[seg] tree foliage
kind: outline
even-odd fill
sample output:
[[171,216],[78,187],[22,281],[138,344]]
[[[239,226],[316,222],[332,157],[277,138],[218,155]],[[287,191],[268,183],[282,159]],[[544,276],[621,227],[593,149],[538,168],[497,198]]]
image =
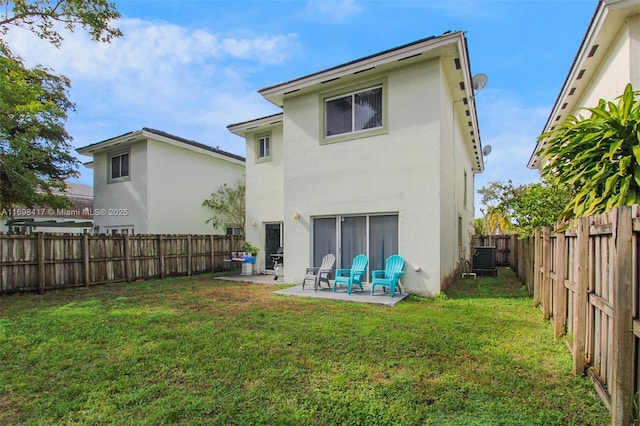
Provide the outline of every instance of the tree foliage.
[[55,196],[52,192],[64,190],[64,180],[76,175],[78,160],[69,154],[71,138],[64,128],[68,110],[73,110],[74,106],[68,99],[69,80],[64,77],[56,76],[40,66],[29,70],[17,59],[0,55],[0,206],[3,210],[16,205],[61,207],[66,205],[64,198]]
[[65,186],[64,180],[77,175],[78,161],[70,154],[72,138],[63,127],[69,112],[76,108],[68,96],[70,82],[66,77],[54,75],[51,70],[41,66],[27,68],[19,57],[13,54],[4,37],[12,26],[24,28],[59,48],[63,40],[60,30],[64,27],[72,32],[78,25],[88,32],[95,41],[106,42],[121,35],[120,30],[111,26],[111,22],[121,17],[113,4],[105,0],[0,0],[0,95],[0,206],[3,210],[18,205],[26,206],[61,207],[69,205],[65,198],[53,193],[63,191]]
[[230,225],[239,227],[244,236],[245,224],[245,183],[239,180],[235,185],[231,186],[225,183],[207,199],[203,201],[202,205],[213,209],[214,216],[207,220],[206,223],[211,223],[214,228],[221,228]]
[[559,187],[546,182],[515,186],[510,180],[506,182],[490,182],[488,186],[477,191],[482,195],[481,201],[487,208],[483,218],[483,233],[487,234],[506,233],[515,233],[520,237],[525,237],[533,234],[537,229],[557,223],[561,219],[561,214],[570,200],[570,192],[564,187]]
[[[0,35],[5,36],[11,26],[25,28],[41,38],[48,41],[59,48],[63,40],[58,24],[70,31],[74,31],[78,25],[90,34],[92,40],[99,42],[108,42],[122,34],[118,28],[111,26],[111,22],[119,19],[120,15],[113,3],[105,0],[0,0],[0,5],[4,11],[4,15],[0,15]],[[0,39],[0,50],[11,56],[10,49],[3,39]]]
[[565,218],[586,216],[607,211],[613,207],[640,203],[640,102],[637,98],[638,94],[628,83],[623,94],[617,98],[617,103],[600,100],[597,107],[584,109],[591,113],[589,117],[571,116],[557,129],[540,135],[538,139],[545,146],[541,151],[543,162],[542,174],[551,184],[573,187],[572,198],[562,213]]

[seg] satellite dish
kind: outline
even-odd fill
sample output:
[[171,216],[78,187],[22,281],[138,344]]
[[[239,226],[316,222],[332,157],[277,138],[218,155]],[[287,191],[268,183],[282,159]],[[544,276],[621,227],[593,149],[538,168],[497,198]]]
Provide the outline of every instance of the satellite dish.
[[485,145],[482,151],[483,156],[487,156],[491,153],[492,149],[493,148],[489,145]]
[[474,91],[478,91],[482,89],[486,86],[488,79],[487,75],[485,74],[476,74],[472,79],[473,87]]

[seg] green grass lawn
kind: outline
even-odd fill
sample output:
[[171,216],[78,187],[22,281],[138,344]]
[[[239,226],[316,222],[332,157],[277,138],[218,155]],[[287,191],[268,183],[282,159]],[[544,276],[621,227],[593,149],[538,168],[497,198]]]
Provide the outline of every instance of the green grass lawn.
[[33,295],[0,297],[0,424],[68,425],[77,424],[151,425],[170,424],[412,425],[608,425],[610,416],[587,378],[572,377],[570,355],[563,341],[554,341],[552,330],[509,270],[504,270],[497,277],[460,280],[446,295],[430,299],[412,296],[393,307],[272,295],[280,286],[254,285],[223,282],[209,276],[165,279],[127,285],[111,285]]

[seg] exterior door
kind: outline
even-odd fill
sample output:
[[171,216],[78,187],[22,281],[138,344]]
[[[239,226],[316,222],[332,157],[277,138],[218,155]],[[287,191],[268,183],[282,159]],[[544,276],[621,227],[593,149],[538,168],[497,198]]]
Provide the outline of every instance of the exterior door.
[[[279,248],[283,246],[283,223],[269,223],[265,225],[265,245],[264,249],[265,269],[271,269],[273,266],[273,258],[270,256],[277,253]],[[282,263],[280,259],[278,263]]]

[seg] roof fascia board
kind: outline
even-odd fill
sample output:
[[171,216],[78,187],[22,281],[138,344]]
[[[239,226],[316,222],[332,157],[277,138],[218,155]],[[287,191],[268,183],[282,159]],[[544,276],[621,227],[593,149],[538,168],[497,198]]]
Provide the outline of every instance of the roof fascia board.
[[276,125],[281,124],[283,120],[283,113],[280,113],[268,116],[267,116],[244,122],[232,124],[228,125],[227,128],[229,131],[239,136],[245,136],[248,131],[256,129],[264,128]]
[[553,121],[559,110],[561,105],[571,89],[572,84],[576,79],[578,74],[582,68],[588,54],[588,49],[597,37],[605,22],[609,11],[604,2],[600,2],[589,27],[573,62],[569,72],[564,82],[560,93],[554,105],[552,112],[548,118],[545,127],[545,131],[551,127]]
[[244,161],[229,157],[219,153],[202,148],[179,141],[172,138],[168,137],[144,130],[143,129],[142,133],[143,139],[149,139],[154,140],[165,143],[180,148],[186,149],[202,154],[227,161],[237,164],[244,165]]
[[462,35],[458,41],[458,56],[461,62],[461,69],[463,76],[465,88],[465,96],[470,99],[469,106],[471,113],[472,130],[474,135],[471,139],[475,139],[479,156],[479,161],[477,161],[477,173],[482,173],[484,170],[484,164],[482,154],[482,146],[480,137],[476,106],[475,101],[475,95],[473,85],[473,80],[468,53],[468,49],[464,35]]
[[143,132],[141,129],[137,131],[131,132],[112,138],[99,142],[95,143],[82,147],[76,149],[77,152],[83,155],[92,156],[94,151],[101,150],[105,149],[112,146],[123,143],[135,142],[140,140]]
[[[608,13],[608,5],[604,0],[600,0],[587,30],[567,76],[544,126],[543,133],[549,132],[564,102],[568,96],[574,82],[588,54],[588,48],[597,37],[606,20]],[[538,159],[538,153],[542,146],[539,140],[527,164],[527,168],[536,168],[535,164]],[[626,3],[626,1],[621,1],[620,3]]]
[[131,144],[141,142],[150,139],[165,143],[181,148],[187,149],[216,158],[240,165],[245,165],[244,161],[202,148],[168,137],[152,132],[143,129],[129,133],[100,142],[76,149],[79,154],[89,156],[93,156],[96,151],[103,151],[120,144]]
[[319,72],[287,82],[261,89],[258,92],[266,99],[272,102],[275,97],[279,96],[327,81],[336,79],[369,69],[376,66],[417,55],[449,44],[464,36],[462,32],[458,31],[449,34],[427,39],[421,42],[411,44],[377,54],[323,71]]

